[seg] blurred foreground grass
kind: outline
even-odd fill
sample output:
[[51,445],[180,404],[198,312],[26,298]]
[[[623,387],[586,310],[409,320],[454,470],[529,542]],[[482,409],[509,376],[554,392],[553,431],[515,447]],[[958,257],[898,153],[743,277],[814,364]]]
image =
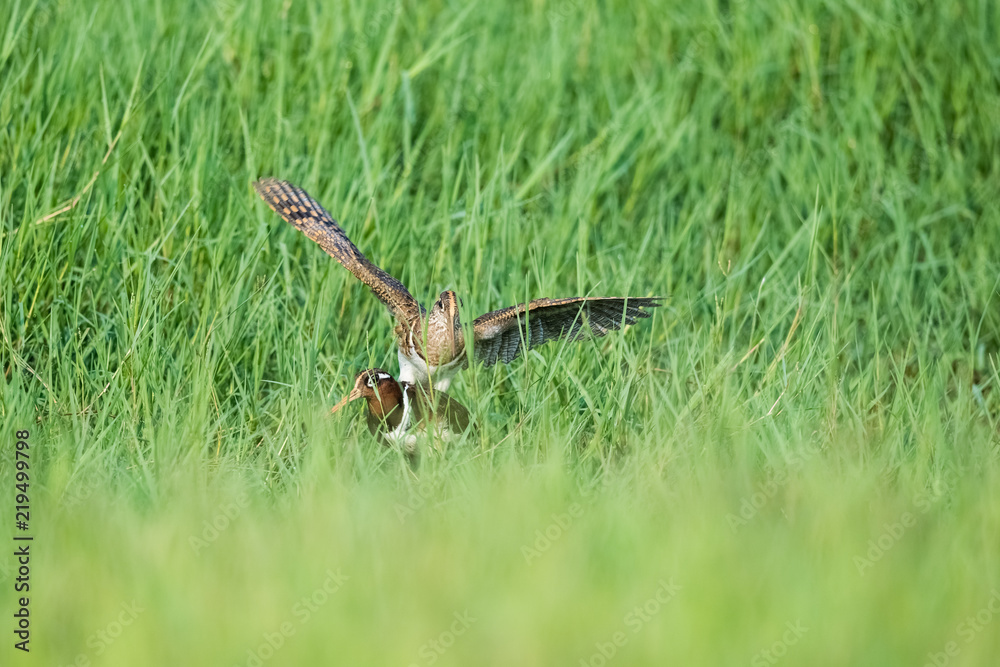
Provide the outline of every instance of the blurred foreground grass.
[[705,466],[692,458],[656,472],[637,462],[596,488],[578,488],[557,464],[484,473],[468,458],[449,468],[428,463],[419,483],[399,483],[393,474],[360,484],[317,455],[308,457],[300,490],[273,498],[241,472],[225,471],[207,485],[177,478],[154,509],[109,500],[100,492],[56,512],[43,505],[35,544],[35,638],[38,664],[70,664],[82,655],[93,664],[259,664],[255,658],[274,664],[600,664],[600,653],[615,653],[622,664],[770,664],[764,650],[793,664],[920,664],[955,641],[963,664],[990,664],[999,647],[990,605],[996,610],[1000,497],[995,470],[932,484],[886,484],[885,476],[839,457],[841,470],[831,472],[830,455],[776,464],[769,477],[753,478],[740,466]]

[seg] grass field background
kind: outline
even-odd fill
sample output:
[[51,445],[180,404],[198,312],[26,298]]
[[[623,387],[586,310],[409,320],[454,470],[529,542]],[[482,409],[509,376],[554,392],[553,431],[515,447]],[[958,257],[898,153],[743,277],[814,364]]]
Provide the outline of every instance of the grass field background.
[[[617,2],[449,3],[159,2],[83,3],[11,0],[0,6],[0,415],[2,663],[49,665],[992,665],[1000,653],[1000,377],[1000,5],[993,2]],[[537,296],[669,295],[652,319],[597,341],[543,347],[506,367],[469,368],[451,388],[476,417],[478,433],[457,446],[426,448],[417,474],[369,437],[359,410],[327,414],[357,371],[373,364],[397,371],[389,315],[353,277],[256,199],[249,182],[267,174],[299,183],[326,205],[361,249],[429,304],[446,287],[463,296],[463,319]],[[16,429],[31,430],[31,653],[14,651],[14,442]]]

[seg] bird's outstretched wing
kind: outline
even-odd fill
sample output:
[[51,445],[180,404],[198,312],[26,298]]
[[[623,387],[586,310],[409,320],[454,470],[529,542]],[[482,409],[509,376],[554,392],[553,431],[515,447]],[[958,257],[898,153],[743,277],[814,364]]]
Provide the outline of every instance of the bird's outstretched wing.
[[263,200],[287,222],[301,231],[358,278],[383,302],[400,322],[410,324],[419,318],[423,310],[403,284],[369,261],[350,240],[344,231],[324,208],[302,189],[288,182],[270,178],[263,178],[253,183],[254,188]]
[[520,355],[523,347],[532,348],[550,341],[564,339],[572,341],[583,339],[591,335],[599,337],[650,315],[645,309],[661,305],[662,297],[578,297],[574,298],[554,299],[544,298],[488,313],[476,319],[473,324],[475,339],[475,358],[488,367],[499,361],[509,363]]

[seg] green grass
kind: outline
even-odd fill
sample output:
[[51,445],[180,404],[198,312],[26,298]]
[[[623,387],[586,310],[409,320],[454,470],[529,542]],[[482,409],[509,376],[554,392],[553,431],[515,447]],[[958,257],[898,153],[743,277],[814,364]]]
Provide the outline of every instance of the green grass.
[[[267,638],[282,645],[264,664],[583,665],[641,665],[988,665],[1000,651],[1000,620],[988,607],[1000,586],[1000,376],[1000,5],[994,2],[758,3],[446,3],[160,2],[84,3],[12,0],[0,7],[0,344],[1,484],[0,632],[4,665],[247,665]],[[464,371],[450,392],[476,415],[479,434],[454,447],[426,449],[417,474],[369,437],[359,410],[328,416],[357,370],[375,364],[396,371],[390,317],[362,285],[257,199],[249,182],[266,174],[298,182],[326,205],[361,249],[428,303],[447,287],[464,298],[463,318],[539,296],[668,294],[654,318],[597,341],[542,347],[510,365]],[[13,649],[14,430],[31,430],[32,642],[29,656]]]

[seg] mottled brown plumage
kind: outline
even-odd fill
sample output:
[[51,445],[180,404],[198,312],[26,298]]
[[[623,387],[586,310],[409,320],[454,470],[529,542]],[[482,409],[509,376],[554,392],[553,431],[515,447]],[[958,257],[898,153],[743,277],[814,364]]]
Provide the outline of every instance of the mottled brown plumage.
[[[371,289],[397,319],[395,333],[399,348],[400,382],[427,387],[433,382],[435,389],[446,390],[454,374],[469,364],[459,314],[459,300],[452,290],[443,292],[428,314],[403,284],[367,260],[327,211],[304,191],[288,182],[265,178],[253,183],[256,191],[272,209],[314,241]],[[662,297],[577,297],[560,299],[542,298],[482,315],[473,322],[474,358],[489,367],[499,361],[507,363],[517,358],[525,348],[529,349],[553,340],[579,340],[588,336],[600,336],[651,315],[646,309],[661,305]]]
[[499,361],[508,363],[519,356],[524,346],[531,348],[553,340],[565,339],[571,341],[580,340],[590,335],[601,337],[625,324],[632,324],[639,318],[651,317],[644,309],[659,306],[659,298],[607,297],[577,297],[558,299],[543,298],[485,314],[474,320],[473,327],[475,334],[475,358],[488,367]]
[[423,310],[404,285],[368,260],[350,240],[329,213],[303,190],[290,183],[266,177],[253,184],[260,197],[287,222],[301,231],[363,282],[386,305],[401,324],[409,325],[423,314]]

